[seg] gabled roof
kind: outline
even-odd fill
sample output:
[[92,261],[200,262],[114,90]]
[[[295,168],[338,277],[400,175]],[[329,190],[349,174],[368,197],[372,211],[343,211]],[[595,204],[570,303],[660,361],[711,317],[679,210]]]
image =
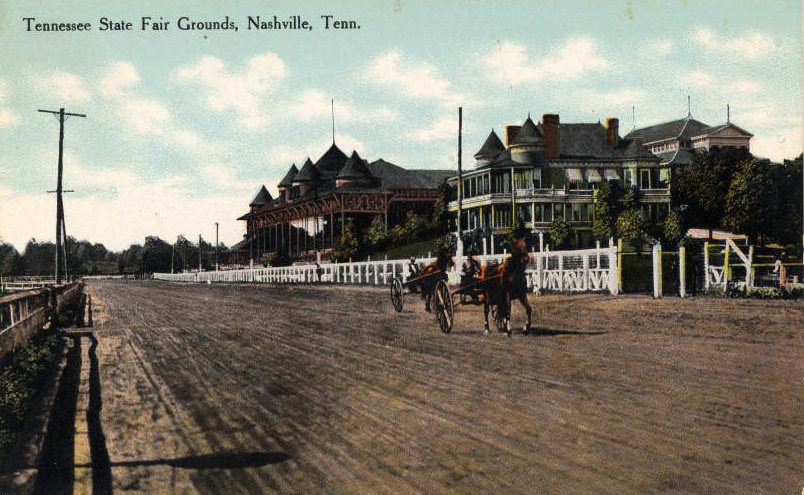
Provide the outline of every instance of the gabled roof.
[[293,180],[293,182],[314,182],[320,180],[321,174],[312,162],[309,157],[308,157],[301,169],[296,175]]
[[282,180],[279,182],[278,187],[282,187],[284,188],[291,187],[293,181],[295,177],[298,173],[298,170],[294,162]]
[[561,124],[559,128],[559,158],[623,159],[656,159],[652,153],[635,139],[623,138],[619,139],[617,145],[613,147],[608,144],[607,137],[607,130],[600,122],[595,123],[571,123]]
[[529,115],[511,143],[513,145],[525,145],[536,144],[540,142],[542,137],[541,133]]
[[348,159],[345,164],[336,177],[338,179],[351,179],[370,178],[372,176],[368,169],[365,161],[360,157],[355,150]]
[[728,122],[717,126],[713,126],[702,129],[698,135],[711,135],[721,131],[725,129],[730,128],[734,129],[743,134],[747,137],[753,137],[753,134],[738,126],[732,123]]
[[505,146],[493,129],[492,129],[489,135],[483,145],[473,156],[477,159],[481,159],[485,158],[488,159],[496,157],[501,152],[505,150]]
[[344,153],[333,143],[331,147],[321,156],[315,164],[316,169],[320,172],[322,176],[329,177],[335,176],[344,166],[348,158],[346,154]]
[[688,138],[702,134],[703,129],[709,128],[709,126],[689,116],[686,118],[658,124],[634,130],[625,136],[626,139],[641,138],[644,143],[649,143],[669,139]]
[[249,206],[253,207],[257,206],[261,206],[267,204],[273,200],[273,199],[264,184],[261,188],[250,203]]

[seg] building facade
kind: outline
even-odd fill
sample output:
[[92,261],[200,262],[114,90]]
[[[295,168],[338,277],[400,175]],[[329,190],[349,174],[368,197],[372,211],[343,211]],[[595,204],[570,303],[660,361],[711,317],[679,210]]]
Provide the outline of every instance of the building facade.
[[754,136],[744,129],[732,123],[728,117],[724,124],[711,126],[693,118],[689,113],[686,118],[636,129],[626,135],[624,139],[629,139],[641,141],[643,145],[659,158],[663,166],[687,165],[691,163],[696,153],[707,151],[717,148],[740,148],[750,151],[750,139]]
[[263,186],[249,205],[249,211],[237,219],[245,222],[246,232],[243,240],[236,247],[243,258],[260,263],[270,262],[280,253],[294,259],[314,259],[318,256],[328,257],[333,251],[345,229],[350,225],[357,232],[369,226],[376,216],[380,216],[388,229],[403,221],[409,211],[419,214],[428,214],[441,194],[439,188],[453,172],[442,170],[418,170],[406,169],[381,159],[368,163],[355,151],[349,157],[334,144],[315,162],[308,157],[299,170],[294,163],[277,186],[278,196],[274,199]]
[[671,169],[638,140],[620,137],[617,118],[608,118],[605,123],[561,123],[558,114],[545,114],[537,125],[529,116],[521,126],[506,126],[504,143],[493,129],[475,156],[475,167],[462,174],[460,189],[457,175],[448,179],[454,194],[448,208],[457,215],[459,207],[458,194],[461,194],[461,230],[465,235],[481,227],[490,234],[492,243],[500,241],[496,236],[514,227],[521,221],[532,233],[545,232],[552,221],[558,219],[566,221],[574,232],[573,247],[585,247],[593,244],[592,231],[595,191],[603,181],[618,181],[624,186],[635,186],[639,193],[639,202],[654,221],[661,222],[669,211],[670,199],[669,182]]

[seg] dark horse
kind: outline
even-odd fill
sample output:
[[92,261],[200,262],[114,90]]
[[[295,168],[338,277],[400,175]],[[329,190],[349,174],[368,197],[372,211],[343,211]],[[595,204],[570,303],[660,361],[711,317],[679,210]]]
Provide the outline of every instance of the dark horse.
[[531,330],[532,318],[532,309],[527,298],[527,286],[526,271],[529,257],[524,240],[517,240],[513,242],[511,257],[501,264],[491,264],[486,267],[483,276],[485,288],[484,307],[485,327],[484,334],[488,335],[489,331],[488,315],[491,306],[496,307],[498,319],[509,336],[511,335],[510,320],[511,300],[518,300],[526,310],[527,316],[527,323],[522,332],[526,334]]

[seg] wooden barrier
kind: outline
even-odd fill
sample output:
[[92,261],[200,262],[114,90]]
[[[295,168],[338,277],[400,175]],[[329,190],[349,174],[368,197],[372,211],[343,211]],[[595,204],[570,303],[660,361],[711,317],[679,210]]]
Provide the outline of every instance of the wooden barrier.
[[69,306],[77,303],[84,286],[76,281],[64,285],[32,290],[0,297],[0,361],[7,354],[23,344],[43,327],[46,322],[50,321]]
[[[382,260],[358,262],[298,265],[283,267],[250,268],[241,270],[198,272],[177,274],[155,273],[153,279],[175,282],[200,283],[259,283],[282,284],[309,284],[320,283],[387,286],[398,275],[406,282],[408,260]],[[617,279],[617,248],[611,240],[609,247],[580,250],[531,252],[527,273],[528,287],[535,292],[544,291],[607,291],[616,295],[619,291]],[[481,264],[504,261],[509,255],[503,254],[476,256]],[[451,283],[457,284],[462,259],[455,259],[456,268],[449,273]],[[436,260],[432,257],[418,258],[414,261],[420,268]]]

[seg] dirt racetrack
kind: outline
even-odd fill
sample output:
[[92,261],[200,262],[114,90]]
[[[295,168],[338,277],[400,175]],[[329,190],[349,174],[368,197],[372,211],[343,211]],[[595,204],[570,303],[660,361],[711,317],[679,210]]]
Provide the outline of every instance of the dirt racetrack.
[[[804,302],[708,299],[653,299],[643,296],[567,295],[531,296],[538,334],[482,337],[482,309],[458,306],[453,334],[441,334],[416,297],[408,297],[404,313],[393,312],[386,289],[326,287],[179,285],[154,282],[92,282],[88,288],[94,299],[103,410],[101,417],[115,493],[598,493],[802,493],[804,474]],[[514,306],[514,317],[521,326],[522,309]]]

